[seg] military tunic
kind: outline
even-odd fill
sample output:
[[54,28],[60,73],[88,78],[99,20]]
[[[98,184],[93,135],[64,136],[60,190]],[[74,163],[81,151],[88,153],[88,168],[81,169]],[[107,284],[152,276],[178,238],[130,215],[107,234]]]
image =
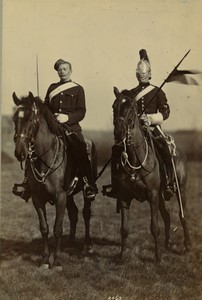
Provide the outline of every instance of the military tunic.
[[75,83],[71,81],[65,82],[60,82],[51,84],[48,89],[45,99],[45,103],[49,108],[53,114],[57,113],[68,114],[69,119],[65,124],[71,126],[72,131],[77,132],[77,133],[81,131],[81,127],[79,122],[84,119],[86,112],[85,95],[83,87],[79,84]]
[[163,120],[165,120],[169,117],[170,113],[170,110],[165,93],[161,90],[159,90],[157,94],[153,99],[147,107],[148,103],[156,92],[157,92],[158,88],[159,87],[154,86],[149,83],[145,83],[147,84],[141,84],[139,85],[135,88],[131,90],[130,91],[132,95],[133,99],[134,98],[142,91],[148,87],[148,86],[153,87],[153,89],[140,98],[137,102],[138,108],[138,113],[141,114],[144,112],[147,114],[154,114],[159,112],[163,115]]

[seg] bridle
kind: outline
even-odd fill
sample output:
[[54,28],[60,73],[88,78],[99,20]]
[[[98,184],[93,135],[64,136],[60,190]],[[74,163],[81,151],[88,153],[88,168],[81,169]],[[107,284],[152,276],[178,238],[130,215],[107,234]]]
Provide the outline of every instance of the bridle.
[[[143,161],[137,166],[135,166],[130,163],[127,151],[127,146],[130,146],[134,144],[132,136],[132,130],[134,129],[135,123],[135,118],[138,118],[136,104],[134,100],[127,97],[128,101],[130,101],[130,109],[127,109],[127,113],[126,113],[125,117],[119,115],[120,113],[120,107],[122,103],[119,104],[118,111],[116,117],[114,121],[114,126],[116,126],[117,122],[119,122],[123,123],[126,129],[125,135],[121,141],[115,141],[115,144],[119,146],[123,146],[123,150],[121,154],[121,164],[124,169],[129,168],[133,174],[136,170],[139,170],[145,166],[148,156],[149,151],[149,147],[146,138],[144,137],[142,141],[138,146],[134,147],[134,150],[137,157],[136,149],[141,146],[144,141],[145,145],[145,155]],[[120,99],[122,99],[122,96],[120,96]]]
[[[14,136],[14,141],[16,145],[16,143],[18,138],[21,138],[27,140],[29,144],[30,143],[34,141],[34,137],[35,137],[38,131],[39,127],[39,119],[38,110],[35,103],[33,103],[32,108],[32,112],[31,119],[32,123],[31,126],[31,130],[30,135],[27,135],[23,133],[15,133]],[[20,110],[18,109],[23,108],[25,107],[21,106],[17,109]],[[15,118],[14,116],[14,120],[15,122]]]
[[[59,168],[62,163],[63,163],[65,154],[64,153],[61,161],[56,167],[55,165],[59,155],[60,151],[61,141],[57,135],[55,133],[54,137],[51,142],[43,153],[38,154],[36,150],[36,138],[39,128],[39,124],[40,120],[39,117],[39,113],[36,105],[33,101],[32,108],[32,113],[30,118],[29,121],[31,120],[31,125],[30,123],[31,130],[30,135],[27,135],[23,133],[15,133],[14,138],[15,145],[17,143],[17,139],[19,138],[27,140],[28,147],[28,151],[27,162],[25,163],[29,162],[31,167],[32,172],[36,180],[41,183],[44,183],[47,177],[57,169]],[[54,145],[55,147],[54,156],[52,161],[50,165],[47,164],[42,158],[45,154],[49,152]],[[35,164],[36,161],[39,161],[48,168],[46,172],[38,170]],[[22,161],[21,163],[21,167],[23,170]],[[62,152],[65,153],[65,151]]]

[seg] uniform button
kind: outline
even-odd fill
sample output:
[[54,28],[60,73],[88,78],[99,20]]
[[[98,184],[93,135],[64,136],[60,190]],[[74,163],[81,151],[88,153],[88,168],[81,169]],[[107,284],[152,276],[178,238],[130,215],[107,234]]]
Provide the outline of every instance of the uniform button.
[[63,95],[63,92],[61,92],[61,95]]
[[140,98],[143,99],[144,99],[144,97]]
[[63,109],[59,109],[60,113],[62,110]]
[[61,103],[62,103],[61,99],[60,102]]

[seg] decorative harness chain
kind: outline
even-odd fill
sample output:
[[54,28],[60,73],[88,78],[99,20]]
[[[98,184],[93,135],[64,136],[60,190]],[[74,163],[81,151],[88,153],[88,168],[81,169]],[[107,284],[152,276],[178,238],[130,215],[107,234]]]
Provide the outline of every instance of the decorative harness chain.
[[[140,145],[136,146],[137,149],[144,141],[145,145],[145,155],[143,161],[137,166],[132,165],[129,160],[129,157],[127,151],[127,145],[131,145],[133,144],[130,126],[126,123],[126,119],[129,117],[129,113],[128,111],[126,118],[124,118],[120,116],[116,118],[115,122],[115,124],[118,119],[125,123],[127,130],[126,137],[120,142],[115,144],[118,145],[123,145],[123,149],[124,148],[121,154],[121,164],[124,169],[131,177],[131,181],[135,181],[137,176],[136,171],[142,169],[140,168],[144,168],[148,175],[151,171],[152,170],[146,170],[144,167],[146,164],[149,152],[149,146],[147,141],[145,137],[143,139]],[[137,157],[137,153],[135,151],[136,155]],[[130,170],[130,171],[128,170],[129,168]],[[155,163],[154,166],[155,168]]]
[[[36,155],[36,151],[33,137],[36,133],[38,129],[38,125],[39,119],[37,113],[38,111],[36,106],[34,102],[32,111],[33,113],[33,122],[31,138],[24,134],[25,133],[16,134],[14,135],[14,139],[19,138],[17,137],[28,139],[31,141],[28,144],[28,160],[29,160],[32,172],[36,180],[41,183],[44,183],[47,177],[57,169],[60,167],[64,160],[64,154],[61,161],[54,169],[54,167],[58,158],[59,151],[61,143],[59,137],[55,135],[55,137],[48,148],[44,153],[40,155]],[[53,160],[50,166],[49,166],[40,158],[43,156],[50,150],[54,143],[56,139],[56,147],[54,155]],[[35,161],[38,159],[48,168],[46,172],[42,171],[38,171],[35,165]],[[21,164],[21,168],[23,169],[22,165],[22,161]],[[65,147],[65,142],[64,144],[64,149]]]
[[[50,166],[48,166],[40,159],[48,168],[49,169],[45,172],[43,171],[39,172],[35,166],[34,163],[36,159],[42,157],[43,155],[49,151],[53,144],[54,143],[52,143],[46,152],[39,156],[33,157],[34,152],[35,154],[34,144],[30,143],[29,142],[28,152],[28,156],[33,174],[36,180],[41,183],[44,183],[47,177],[53,172],[62,164],[64,157],[63,158],[60,164],[55,168],[54,167],[55,164],[57,160],[59,151],[60,143],[59,138],[56,136],[55,135],[56,141],[56,149],[55,151],[53,160]],[[55,138],[53,141],[54,142]]]
[[123,167],[127,166],[127,165],[133,170],[138,170],[142,168],[146,163],[146,162],[148,155],[148,144],[145,138],[144,139],[146,147],[146,151],[145,156],[143,161],[139,166],[135,166],[131,165],[131,163],[129,161],[127,151],[127,147],[126,138],[123,140],[124,150],[121,155],[121,163]]

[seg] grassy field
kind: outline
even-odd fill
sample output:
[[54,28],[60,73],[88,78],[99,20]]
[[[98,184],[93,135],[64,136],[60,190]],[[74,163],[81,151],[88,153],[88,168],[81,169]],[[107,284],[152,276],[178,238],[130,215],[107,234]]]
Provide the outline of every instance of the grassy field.
[[[188,201],[187,205],[189,226],[193,247],[190,253],[182,254],[183,244],[183,234],[178,215],[178,204],[174,197],[168,204],[171,213],[172,231],[173,252],[166,251],[163,246],[164,240],[164,230],[161,218],[159,218],[163,255],[161,264],[156,267],[154,257],[154,243],[150,231],[150,211],[148,203],[140,203],[134,200],[131,209],[130,232],[128,240],[128,255],[123,261],[117,261],[117,255],[120,250],[120,215],[116,213],[116,205],[115,200],[102,196],[101,186],[110,182],[110,171],[108,167],[98,181],[99,193],[92,205],[91,234],[94,246],[94,254],[86,258],[83,253],[84,222],[82,216],[83,199],[81,193],[76,196],[76,203],[79,209],[79,218],[76,241],[74,247],[70,247],[68,242],[69,226],[68,216],[66,211],[64,226],[64,234],[62,244],[63,271],[39,268],[41,245],[41,238],[38,226],[38,218],[31,201],[27,203],[11,194],[11,187],[16,182],[20,182],[23,178],[23,172],[13,156],[13,144],[12,139],[13,129],[9,122],[8,126],[3,126],[2,143],[1,198],[1,259],[0,268],[1,272],[0,293],[0,300],[90,300],[104,300],[202,300],[202,180],[202,161],[196,161],[201,157],[200,150],[202,143],[201,134],[195,136],[189,133],[178,134],[178,140],[183,149],[187,149],[187,153],[193,157],[194,161],[189,161],[189,177],[187,189]],[[112,133],[98,133],[95,137],[100,165],[109,159],[112,137]],[[54,224],[55,208],[47,203],[47,210],[50,232],[50,245],[53,249],[54,242],[52,229]],[[92,137],[94,133],[88,133]]]
[[[202,189],[201,185],[202,169],[202,163],[195,162],[189,163],[189,178],[187,190],[188,194],[188,212],[189,224],[193,247],[191,252],[183,255],[179,253],[183,243],[183,235],[178,216],[178,206],[175,197],[168,204],[171,212],[172,226],[172,240],[176,246],[176,253],[164,250],[161,265],[157,267],[154,262],[154,242],[149,230],[150,220],[150,212],[148,203],[133,202],[131,210],[130,233],[128,240],[128,255],[126,259],[120,262],[115,259],[120,250],[120,215],[116,214],[116,204],[114,200],[104,197],[99,193],[96,199],[92,204],[91,232],[94,245],[94,254],[90,257],[85,257],[82,252],[84,229],[82,214],[83,201],[81,195],[77,195],[76,200],[79,210],[79,218],[76,243],[73,248],[68,245],[69,223],[67,213],[65,217],[64,228],[64,234],[62,246],[63,270],[61,272],[49,269],[45,270],[38,267],[40,259],[41,242],[37,216],[31,202],[26,203],[11,194],[11,187],[13,183],[22,179],[23,174],[18,163],[14,161],[2,165],[1,202],[1,277],[0,300],[46,300],[79,299],[84,300],[92,299],[145,300],[202,300]],[[99,191],[103,184],[108,184],[110,176],[108,168],[98,181]],[[55,212],[54,206],[47,205],[50,230],[53,226]],[[162,220],[160,218],[161,240],[163,248],[164,234]],[[53,248],[53,235],[51,229],[50,243]]]

